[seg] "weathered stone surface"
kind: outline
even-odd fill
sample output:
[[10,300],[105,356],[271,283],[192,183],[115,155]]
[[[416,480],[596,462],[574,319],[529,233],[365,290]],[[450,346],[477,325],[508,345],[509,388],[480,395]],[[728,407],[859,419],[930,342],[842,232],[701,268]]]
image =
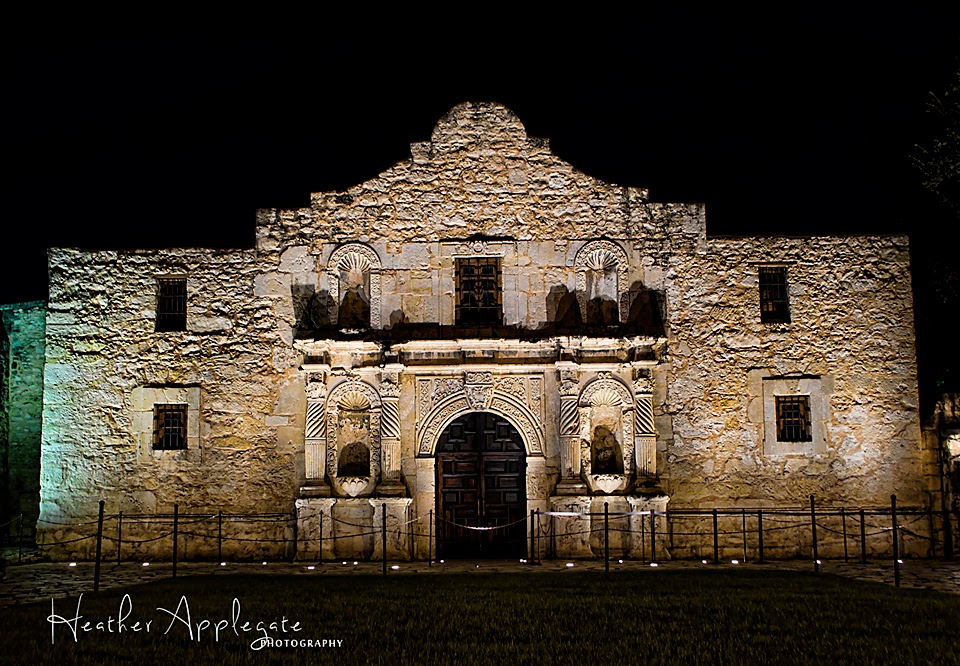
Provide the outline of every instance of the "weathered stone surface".
[[[923,505],[929,484],[920,443],[908,249],[905,237],[710,238],[702,205],[650,202],[647,190],[611,185],[587,176],[553,155],[547,141],[529,137],[516,115],[498,104],[458,105],[439,122],[430,141],[411,146],[411,158],[346,191],[313,193],[308,208],[258,210],[255,250],[51,251],[44,404],[42,519],[70,523],[88,521],[102,497],[109,512],[167,513],[175,503],[194,511],[297,513],[301,530],[330,536],[330,555],[370,556],[375,548],[375,503],[390,502],[388,521],[422,520],[443,505],[435,454],[438,440],[451,422],[472,411],[490,411],[520,433],[526,458],[521,510],[596,511],[606,500],[626,512],[673,507],[799,506],[812,494],[825,503],[882,506],[895,491],[903,505]],[[459,266],[479,257],[497,266],[502,322],[475,328],[457,326]],[[194,395],[187,451],[153,451],[151,412],[134,397],[162,389]],[[156,279],[187,276],[187,330],[156,333]],[[784,392],[809,397],[812,440],[785,444],[777,434],[776,397]],[[785,268],[790,317],[787,323],[761,323],[759,265]],[[598,427],[617,457],[613,481],[591,474]],[[595,531],[561,538],[556,553],[591,557],[600,548]],[[419,532],[412,541],[387,543],[392,552],[424,558],[438,546]],[[617,538],[616,551],[630,555],[638,549],[636,535]],[[58,531],[40,530],[50,553],[57,554]],[[681,536],[672,545],[678,555],[700,547]],[[784,552],[801,548],[799,536],[783,537]],[[301,557],[322,552],[316,543],[299,547]],[[583,519],[568,516],[555,519],[563,530]]]

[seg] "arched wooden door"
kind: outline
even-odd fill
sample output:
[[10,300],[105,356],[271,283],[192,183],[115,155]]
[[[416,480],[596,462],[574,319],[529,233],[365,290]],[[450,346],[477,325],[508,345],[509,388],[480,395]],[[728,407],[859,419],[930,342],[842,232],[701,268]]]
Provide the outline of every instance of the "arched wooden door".
[[494,414],[474,411],[451,422],[440,436],[437,447],[437,538],[439,556],[449,558],[517,558],[525,556],[526,514],[525,451],[521,435],[508,421]]

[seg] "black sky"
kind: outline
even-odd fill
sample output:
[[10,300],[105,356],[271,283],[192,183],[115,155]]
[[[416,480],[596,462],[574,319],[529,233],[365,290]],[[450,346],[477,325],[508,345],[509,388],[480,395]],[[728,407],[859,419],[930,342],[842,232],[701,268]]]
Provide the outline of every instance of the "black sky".
[[920,186],[909,156],[933,131],[925,107],[929,91],[943,89],[958,65],[960,42],[955,15],[901,7],[897,14],[821,11],[806,6],[776,15],[643,13],[570,18],[561,29],[540,20],[520,23],[511,16],[439,25],[363,20],[293,17],[286,23],[253,23],[243,30],[109,28],[25,21],[4,27],[4,258],[0,265],[0,303],[46,298],[45,247],[251,246],[255,207],[305,205],[309,192],[349,188],[409,156],[409,143],[427,140],[437,119],[460,101],[498,100],[516,111],[531,136],[550,137],[553,151],[588,174],[614,183],[650,188],[653,201],[705,201],[709,234],[909,233],[917,256],[959,235]]

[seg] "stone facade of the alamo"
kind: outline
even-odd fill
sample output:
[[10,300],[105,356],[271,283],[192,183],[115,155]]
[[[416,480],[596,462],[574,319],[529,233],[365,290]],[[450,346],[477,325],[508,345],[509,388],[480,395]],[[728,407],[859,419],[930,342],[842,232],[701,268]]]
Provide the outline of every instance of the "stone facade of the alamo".
[[[651,203],[647,191],[600,182],[555,157],[545,139],[528,137],[518,117],[498,104],[458,105],[438,122],[429,141],[412,145],[412,158],[349,190],[313,194],[307,208],[259,210],[254,249],[105,252],[52,249],[46,333],[39,544],[51,555],[90,554],[91,540],[71,542],[105,499],[108,514],[216,514],[278,513],[297,518],[280,522],[230,521],[226,549],[234,556],[252,556],[257,537],[289,549],[294,530],[299,557],[376,557],[385,516],[390,558],[423,558],[439,547],[441,554],[523,556],[532,511],[552,512],[552,554],[568,557],[597,555],[601,548],[585,514],[634,512],[612,546],[627,557],[637,552],[643,510],[673,507],[797,508],[812,495],[829,504],[884,506],[894,492],[904,505],[924,506],[937,475],[921,446],[908,246],[905,236],[708,238],[702,205]],[[180,542],[187,555],[210,553],[210,540],[186,536]],[[163,555],[167,540],[141,543],[137,553]],[[769,547],[800,548],[784,532],[768,537]]]

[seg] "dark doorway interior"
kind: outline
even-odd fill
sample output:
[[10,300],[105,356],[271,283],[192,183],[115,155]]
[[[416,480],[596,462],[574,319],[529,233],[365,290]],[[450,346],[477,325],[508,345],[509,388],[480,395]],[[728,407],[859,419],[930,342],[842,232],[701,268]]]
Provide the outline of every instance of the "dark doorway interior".
[[525,452],[521,436],[509,422],[491,413],[475,412],[463,416],[452,422],[441,434],[437,447],[437,531],[439,556],[447,558],[521,558],[525,556],[526,514],[525,475]]

